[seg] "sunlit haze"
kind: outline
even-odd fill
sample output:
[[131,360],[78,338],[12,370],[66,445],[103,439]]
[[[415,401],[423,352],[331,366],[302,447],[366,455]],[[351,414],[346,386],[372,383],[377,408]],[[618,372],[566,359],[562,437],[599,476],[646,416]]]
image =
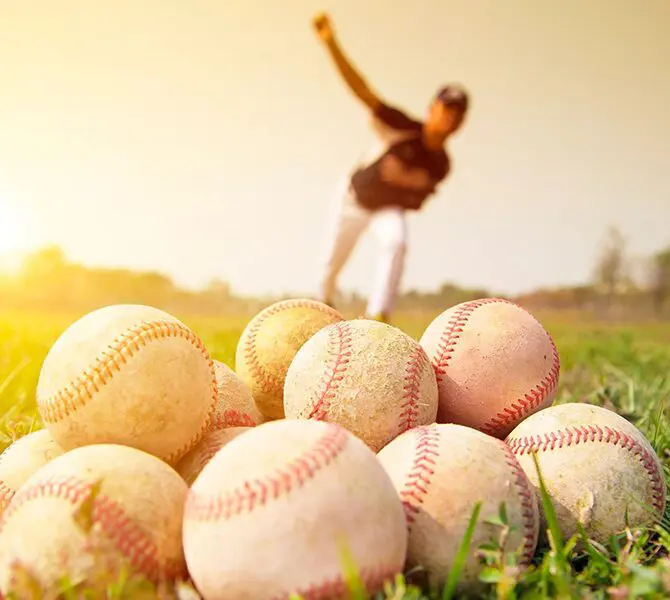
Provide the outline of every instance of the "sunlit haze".
[[24,221],[19,215],[19,211],[16,204],[10,204],[7,198],[3,197],[0,192],[0,256],[6,255],[25,250],[26,234]]
[[[386,100],[420,117],[437,86],[449,81],[462,82],[472,93],[472,109],[462,129],[449,145],[454,171],[424,211],[411,217],[408,262],[403,288],[434,289],[444,281],[485,287],[500,292],[521,292],[538,286],[580,283],[590,276],[597,247],[609,223],[621,227],[633,254],[648,254],[670,243],[670,35],[670,0],[420,0],[412,3],[389,0],[310,0],[142,1],[4,0],[0,5],[0,188],[13,191],[0,199],[0,252],[16,247],[59,244],[71,259],[85,264],[159,270],[192,287],[216,277],[226,279],[238,293],[315,292],[330,200],[341,180],[373,140],[365,110],[346,89],[312,31],[309,21],[317,10],[328,9],[345,50],[370,83]],[[366,236],[343,275],[342,287],[367,292],[373,264],[373,240]],[[21,208],[25,224],[12,221]]]

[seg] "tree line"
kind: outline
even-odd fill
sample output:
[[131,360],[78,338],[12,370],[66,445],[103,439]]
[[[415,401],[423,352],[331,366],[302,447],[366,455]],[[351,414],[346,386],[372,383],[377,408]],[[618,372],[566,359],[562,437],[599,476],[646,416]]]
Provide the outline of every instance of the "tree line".
[[[151,271],[141,272],[125,269],[91,268],[70,261],[59,247],[46,247],[26,256],[18,272],[12,275],[0,274],[0,309],[7,310],[17,309],[84,312],[109,304],[122,303],[138,303],[152,305],[177,314],[219,315],[224,314],[252,314],[283,296],[243,297],[235,294],[227,282],[217,278],[200,290],[184,290],[165,274]],[[634,258],[628,252],[626,239],[617,228],[610,228],[606,233],[599,253],[595,258],[591,281],[580,285],[541,289],[511,298],[530,307],[542,309],[591,311],[597,314],[667,316],[670,308],[670,246],[648,257]],[[398,309],[406,311],[410,310],[437,312],[460,302],[498,294],[485,288],[465,288],[446,282],[433,291],[408,290],[399,298]],[[366,298],[354,292],[339,297],[338,306],[344,310],[363,313]]]
[[518,300],[527,304],[555,310],[576,310],[587,311],[603,316],[646,317],[664,318],[670,316],[670,245],[648,256],[634,256],[629,251],[628,241],[618,228],[612,226],[607,229],[593,265],[591,280],[581,285],[539,290],[520,296]]

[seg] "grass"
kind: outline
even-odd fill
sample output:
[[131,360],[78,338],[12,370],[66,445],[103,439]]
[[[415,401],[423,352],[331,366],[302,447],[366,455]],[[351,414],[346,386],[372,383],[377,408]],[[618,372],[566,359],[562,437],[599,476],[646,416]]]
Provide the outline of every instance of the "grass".
[[[504,553],[500,542],[508,530],[504,508],[496,521],[502,535],[479,549],[471,549],[465,538],[456,568],[467,552],[477,551],[485,568],[482,573],[486,591],[478,597],[507,599],[564,598],[618,599],[623,598],[670,598],[670,508],[663,523],[652,530],[625,532],[605,546],[591,543],[582,535],[562,543],[549,499],[543,495],[543,506],[549,525],[549,544],[539,548],[530,569],[521,569],[513,556]],[[670,476],[670,430],[668,423],[670,388],[670,323],[652,324],[596,322],[576,319],[573,315],[537,314],[556,342],[561,358],[561,376],[556,402],[585,401],[614,410],[636,425],[649,439],[663,463],[667,480]],[[14,440],[41,425],[35,411],[35,389],[42,361],[61,332],[80,315],[13,314],[0,314],[0,451]],[[249,317],[209,319],[177,315],[201,336],[214,358],[234,366],[235,345]],[[459,597],[454,592],[458,571],[455,567],[444,589],[430,593],[414,584],[413,574],[403,575],[372,600],[422,600]],[[407,315],[399,316],[396,325],[417,339],[434,315]],[[362,600],[368,597],[358,589],[354,565],[345,560],[343,567],[356,593],[351,597]],[[121,581],[109,598],[136,597],[123,592]]]

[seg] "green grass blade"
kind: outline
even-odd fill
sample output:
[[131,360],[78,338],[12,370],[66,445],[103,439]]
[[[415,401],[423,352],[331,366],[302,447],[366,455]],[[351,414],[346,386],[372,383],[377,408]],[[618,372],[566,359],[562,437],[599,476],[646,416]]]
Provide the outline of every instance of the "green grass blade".
[[563,562],[564,558],[563,551],[564,553],[563,535],[559,525],[557,515],[544,481],[537,457],[537,453],[533,451],[532,457],[538,477],[539,483],[541,501],[548,527],[550,536],[550,542],[554,550]]
[[340,548],[341,564],[345,582],[350,593],[349,600],[370,600],[365,586],[360,576],[360,573],[349,547],[342,539],[339,544]]
[[563,534],[559,526],[557,515],[543,478],[536,452],[532,452],[532,457],[538,477],[542,505],[548,528],[549,540],[552,550],[554,568],[549,571],[552,583],[555,590],[555,597],[563,599],[571,598],[570,590],[572,577],[572,569],[567,556],[567,547],[572,548],[577,539],[573,537],[566,546],[563,540]]
[[451,600],[454,596],[457,584],[462,570],[467,560],[468,554],[481,508],[481,502],[477,502],[475,505],[469,521],[468,526],[462,539],[442,594],[442,600]]
[[654,437],[652,444],[655,450],[658,451],[658,441],[660,434],[661,430],[661,426],[663,422],[663,416],[665,404],[665,398],[662,398],[660,402],[659,412],[655,430]]
[[24,357],[17,365],[0,383],[0,396],[7,390],[9,386],[22,370],[31,362],[31,358]]

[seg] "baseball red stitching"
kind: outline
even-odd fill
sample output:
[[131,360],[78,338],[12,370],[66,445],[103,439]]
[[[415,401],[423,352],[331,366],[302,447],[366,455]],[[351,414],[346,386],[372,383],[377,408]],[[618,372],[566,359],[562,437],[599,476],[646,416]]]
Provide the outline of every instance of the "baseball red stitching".
[[111,343],[108,350],[101,353],[92,366],[84,370],[77,379],[58,391],[52,397],[38,400],[39,411],[44,423],[57,423],[75,412],[93,398],[94,393],[98,392],[113,379],[116,373],[120,372],[123,365],[127,364],[140,350],[151,342],[171,337],[181,337],[196,347],[206,359],[211,373],[211,392],[212,398],[207,421],[190,441],[164,459],[168,462],[190,450],[201,437],[201,435],[211,424],[218,401],[218,392],[213,362],[201,339],[188,328],[180,323],[168,321],[153,321],[135,325],[119,336]]
[[[221,439],[223,430],[218,430],[208,434],[201,446],[197,448],[198,451],[194,457],[187,455],[193,462],[191,462],[188,474],[191,479],[194,472],[201,472],[204,468],[213,458],[224,445],[231,440],[222,441]],[[181,463],[179,467],[180,470],[184,469]]]
[[438,345],[438,350],[433,362],[438,382],[441,382],[454,352],[456,346],[464,327],[472,314],[476,309],[487,304],[498,303],[514,304],[506,300],[495,298],[487,298],[464,303],[456,309],[442,332]]
[[429,365],[430,361],[427,355],[421,346],[418,346],[412,353],[407,364],[404,378],[405,382],[403,390],[403,403],[401,406],[401,410],[399,426],[399,433],[402,433],[409,429],[413,428],[416,424],[418,414],[420,395],[421,377],[424,372],[425,367]]
[[[4,508],[8,505],[15,493],[15,490],[7,485],[4,481],[0,479],[0,516]],[[4,458],[8,455],[6,454],[11,446],[11,444],[0,453],[0,466],[2,463]]]
[[201,470],[207,463],[211,461],[218,452],[229,440],[224,441],[220,439],[220,436],[214,436],[214,440],[210,440],[204,446],[199,454],[199,457],[201,460],[199,464]]
[[221,429],[231,427],[253,427],[257,425],[253,418],[247,413],[233,409],[228,409],[216,418],[215,425],[216,429]]
[[308,415],[308,419],[322,420],[326,418],[330,402],[335,395],[338,387],[343,378],[350,360],[352,343],[351,330],[348,322],[343,321],[329,326],[327,348],[328,356],[321,382],[322,391],[318,394],[313,406]]
[[200,448],[200,453],[208,463],[222,447],[240,435],[231,437],[226,433],[226,429],[211,432],[205,439],[205,443]]
[[2,514],[2,510],[10,503],[12,499],[15,494],[15,490],[11,488],[4,482],[0,480],[0,514]]
[[315,301],[305,300],[285,300],[266,308],[257,315],[250,325],[245,337],[244,350],[244,356],[252,378],[263,393],[271,393],[276,389],[283,388],[283,380],[272,373],[264,369],[259,359],[256,346],[256,338],[264,322],[270,317],[284,310],[295,308],[310,308],[325,313],[341,317],[339,313],[327,305]]
[[237,488],[218,495],[206,495],[198,493],[191,488],[186,502],[185,518],[198,521],[224,521],[244,513],[249,513],[270,501],[289,494],[296,489],[301,488],[321,470],[335,460],[346,447],[349,439],[349,433],[339,426],[327,423],[327,430],[312,448],[283,468],[268,476],[245,482]]
[[523,522],[523,533],[524,537],[523,556],[526,562],[530,562],[534,554],[537,540],[536,536],[538,524],[536,512],[533,508],[537,508],[536,502],[536,498],[531,488],[530,483],[523,469],[510,448],[504,442],[500,441],[506,456],[506,461],[512,471],[515,478],[515,482],[519,495],[521,503],[521,510]]
[[511,405],[500,412],[484,424],[481,428],[483,432],[493,436],[508,432],[510,427],[517,424],[521,419],[530,414],[555,390],[558,383],[560,368],[560,362],[557,349],[550,336],[550,341],[552,348],[552,366],[548,375],[537,385],[522,397],[511,403]]
[[650,477],[652,490],[652,505],[662,515],[666,500],[664,479],[652,454],[640,443],[630,436],[621,431],[605,426],[588,425],[590,426],[582,426],[566,427],[565,429],[545,434],[527,437],[512,438],[508,437],[505,441],[515,455],[529,454],[534,451],[543,452],[588,442],[594,442],[607,443],[619,446],[637,456]]
[[399,494],[405,512],[406,520],[409,530],[420,510],[420,506],[424,501],[431,483],[431,478],[435,474],[436,462],[439,455],[439,448],[440,434],[437,428],[433,426],[421,426],[414,429],[417,439],[414,458],[411,469],[406,478],[406,482]]
[[[346,597],[348,590],[347,584],[342,575],[337,575],[324,581],[301,588],[294,593],[298,595],[305,600],[329,600],[333,598],[339,598]],[[385,581],[393,579],[398,572],[403,568],[399,565],[381,565],[376,567],[361,569],[359,575],[368,593],[373,593],[381,588]],[[289,593],[274,596],[273,600],[286,600],[292,595]]]
[[[101,493],[94,498],[92,516],[93,522],[99,525],[107,538],[112,541],[119,552],[129,559],[134,568],[155,582],[162,579],[173,580],[186,574],[183,562],[175,559],[163,562],[158,555],[158,549],[150,535],[132,521],[117,502]],[[74,506],[79,506],[91,493],[93,485],[71,476],[56,475],[37,481],[29,486],[21,488],[5,512],[0,523],[0,529],[22,505],[33,500],[46,497],[57,498],[68,501]]]
[[[481,431],[495,437],[511,425],[515,424],[523,417],[529,414],[542,403],[557,386],[560,370],[560,363],[558,351],[550,335],[549,340],[552,347],[552,364],[549,374],[536,386],[488,421],[481,427]],[[539,323],[531,313],[516,303],[500,298],[485,298],[464,303],[456,310],[449,320],[441,336],[438,346],[438,350],[433,363],[438,383],[443,380],[459,339],[472,313],[478,308],[487,304],[502,303],[511,305],[525,312],[532,318]]]

